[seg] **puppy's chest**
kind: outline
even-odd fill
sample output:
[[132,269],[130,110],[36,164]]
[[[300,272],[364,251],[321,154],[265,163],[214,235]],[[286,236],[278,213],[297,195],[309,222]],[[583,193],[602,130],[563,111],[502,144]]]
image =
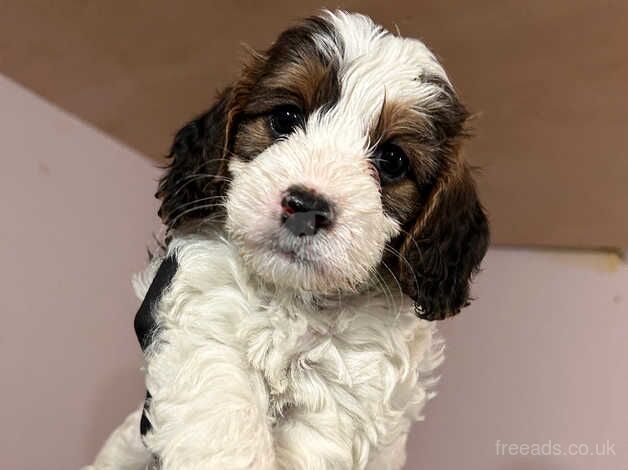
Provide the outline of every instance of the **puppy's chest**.
[[291,306],[272,305],[254,310],[241,321],[239,334],[249,365],[263,376],[268,392],[271,417],[280,420],[295,410],[316,411],[326,406],[338,406],[354,409],[371,418],[394,393],[395,388],[404,380],[416,364],[411,350],[415,323],[412,318],[396,319],[388,312],[375,309],[349,307],[316,311],[299,309]]

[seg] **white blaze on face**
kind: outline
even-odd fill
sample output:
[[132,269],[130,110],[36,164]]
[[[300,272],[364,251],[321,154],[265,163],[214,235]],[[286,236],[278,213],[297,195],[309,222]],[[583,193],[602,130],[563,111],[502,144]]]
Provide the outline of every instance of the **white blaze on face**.
[[[317,44],[339,64],[340,95],[337,103],[324,112],[317,111],[308,116],[305,129],[299,129],[285,139],[274,143],[250,162],[233,159],[229,168],[233,178],[227,197],[227,228],[232,239],[238,246],[245,262],[259,275],[276,285],[324,293],[351,289],[368,280],[381,261],[386,243],[401,232],[398,222],[385,214],[382,205],[379,184],[369,160],[372,144],[369,140],[369,131],[377,121],[384,101],[408,102],[408,106],[419,107],[432,101],[439,90],[418,80],[423,72],[446,78],[443,70],[426,47],[420,41],[395,37],[374,25],[366,16],[328,13],[325,17],[334,27],[340,39],[341,48],[324,36],[316,37]],[[286,189],[295,184],[310,188],[327,199],[335,208],[336,216],[332,226],[309,237],[295,237],[281,225],[281,200]]]
[[[298,132],[286,140],[274,144],[251,162],[234,161],[231,165],[233,180],[227,199],[228,230],[239,247],[245,261],[260,275],[275,284],[320,292],[329,292],[338,289],[349,289],[368,279],[373,268],[380,262],[385,244],[398,230],[398,224],[384,214],[377,182],[360,147],[340,137],[318,131],[316,133]],[[288,232],[281,224],[281,198],[287,187],[299,185],[312,189],[327,199],[335,208],[335,220],[329,229],[321,230],[315,236],[299,238]]]

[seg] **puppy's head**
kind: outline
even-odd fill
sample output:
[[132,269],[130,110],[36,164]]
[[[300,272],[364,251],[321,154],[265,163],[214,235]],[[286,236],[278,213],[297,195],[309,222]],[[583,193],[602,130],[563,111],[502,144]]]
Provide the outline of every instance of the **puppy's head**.
[[364,16],[339,12],[326,12],[284,32],[265,54],[254,53],[238,81],[221,94],[212,109],[180,130],[171,149],[171,167],[160,183],[161,217],[172,230],[212,220],[223,224],[250,269],[266,281],[281,287],[323,294],[354,291],[383,278],[398,280],[397,287],[416,301],[418,315],[428,319],[440,319],[458,312],[468,302],[470,281],[484,255],[488,242],[488,225],[468,169],[459,152],[467,115],[440,64],[421,41],[394,36]]

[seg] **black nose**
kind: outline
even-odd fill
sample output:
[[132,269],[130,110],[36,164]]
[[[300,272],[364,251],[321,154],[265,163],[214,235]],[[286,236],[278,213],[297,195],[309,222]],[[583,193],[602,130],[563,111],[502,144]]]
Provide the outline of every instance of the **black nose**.
[[302,236],[313,235],[317,233],[319,229],[329,227],[333,221],[333,211],[331,205],[326,199],[307,188],[300,186],[291,186],[286,192],[281,202],[282,206],[282,221],[285,227],[296,236]]

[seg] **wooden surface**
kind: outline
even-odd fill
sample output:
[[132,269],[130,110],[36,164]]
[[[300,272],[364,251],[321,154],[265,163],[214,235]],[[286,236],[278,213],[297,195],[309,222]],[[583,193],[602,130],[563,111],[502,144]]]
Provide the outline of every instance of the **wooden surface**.
[[[478,137],[468,147],[468,159],[481,168],[479,179],[482,194],[491,215],[495,243],[579,247],[628,247],[628,1],[561,0],[545,1],[463,1],[449,0],[399,1],[344,1],[339,6],[367,13],[391,29],[396,23],[403,35],[421,37],[437,52],[471,110],[478,113],[474,126]],[[323,4],[310,1],[113,1],[59,0],[55,2],[0,0],[0,72],[158,161],[167,149],[172,135],[182,123],[209,106],[216,91],[237,75],[242,42],[264,49],[282,29],[298,18],[316,12]]]

